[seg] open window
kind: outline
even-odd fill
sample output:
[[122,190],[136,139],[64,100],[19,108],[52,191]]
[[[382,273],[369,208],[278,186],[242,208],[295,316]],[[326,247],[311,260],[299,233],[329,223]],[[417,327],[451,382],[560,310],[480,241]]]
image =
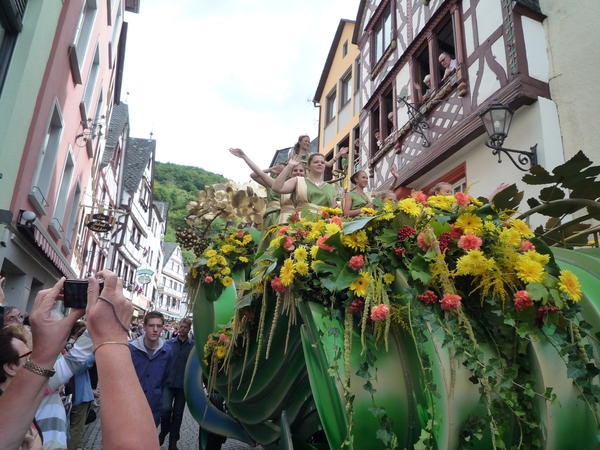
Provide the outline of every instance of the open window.
[[[453,23],[450,17],[442,26],[436,34],[438,52],[437,59],[440,63],[438,66],[440,75],[439,80],[444,80],[444,74],[447,70],[447,67],[452,67],[456,68],[457,61],[456,60],[456,50]],[[443,56],[447,55],[447,57]]]
[[431,94],[433,90],[431,80],[430,60],[429,53],[429,49],[426,45],[417,55],[413,63],[413,76],[415,81],[419,87],[415,87],[416,91],[415,99],[419,102],[426,100]]
[[[323,176],[324,181],[327,181],[332,180],[333,176],[333,167],[331,167],[325,166],[324,177]],[[332,160],[334,156],[333,151],[334,150],[330,150],[325,156],[326,163]]]
[[383,139],[381,136],[380,126],[379,122],[380,110],[378,106],[371,111],[370,120],[370,128],[372,131],[370,138],[370,156],[373,157],[379,150],[383,143]]
[[394,104],[393,89],[390,85],[390,87],[383,95],[382,102],[382,106],[384,109],[383,113],[381,117],[382,122],[381,125],[381,129],[385,130],[384,140],[391,136],[395,129]]

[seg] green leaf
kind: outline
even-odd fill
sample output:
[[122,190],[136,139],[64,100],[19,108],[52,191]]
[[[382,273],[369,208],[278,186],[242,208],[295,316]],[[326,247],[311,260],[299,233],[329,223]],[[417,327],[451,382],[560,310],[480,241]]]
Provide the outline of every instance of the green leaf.
[[555,183],[559,182],[560,178],[558,175],[552,175],[548,172],[543,167],[538,165],[531,168],[528,174],[523,176],[522,181],[530,185],[538,185]]
[[494,207],[495,211],[504,210],[515,210],[521,202],[524,194],[523,191],[519,191],[516,184],[512,184],[505,189],[500,192],[496,194],[492,200]]
[[360,217],[362,218],[355,219],[351,222],[344,224],[344,228],[343,230],[344,234],[348,235],[360,230],[365,227],[368,223],[374,219],[374,217]]
[[565,192],[561,189],[554,185],[554,186],[547,187],[541,190],[539,196],[540,200],[546,202],[563,199],[565,196]]
[[586,373],[586,369],[584,365],[581,361],[569,361],[567,364],[567,374],[568,378],[576,379],[581,377],[585,377]]
[[429,272],[429,266],[425,258],[421,255],[416,255],[410,263],[409,268],[410,276],[415,280],[420,280],[423,284],[427,284],[431,279],[431,275]]
[[253,297],[251,293],[249,293],[236,300],[235,306],[235,310],[237,310],[251,305],[253,300]]
[[541,283],[531,283],[527,285],[526,289],[529,295],[532,300],[542,300],[546,301],[548,297],[548,291],[545,286]]

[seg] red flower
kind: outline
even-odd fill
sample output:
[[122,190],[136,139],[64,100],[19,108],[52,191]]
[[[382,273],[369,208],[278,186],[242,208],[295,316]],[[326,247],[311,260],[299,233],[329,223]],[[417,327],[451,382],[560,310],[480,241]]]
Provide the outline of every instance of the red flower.
[[522,252],[526,252],[531,250],[535,250],[535,246],[530,241],[526,240],[525,240],[521,242],[520,251]]
[[349,265],[353,270],[358,270],[364,267],[364,259],[363,255],[358,255],[350,258]]
[[427,242],[425,237],[425,233],[423,232],[418,235],[417,240],[418,245],[422,250],[426,251],[430,248],[431,244]]
[[461,307],[461,298],[459,295],[453,294],[445,294],[441,300],[440,299],[441,307],[442,309],[446,311],[451,311],[457,309],[460,305]]
[[371,309],[371,313],[370,318],[374,321],[382,321],[386,320],[390,310],[389,306],[388,306],[384,304],[380,304],[380,305],[372,307]]
[[429,305],[433,304],[437,302],[438,298],[434,291],[428,290],[423,294],[418,295],[418,298],[422,300],[425,305]]
[[332,252],[334,251],[334,248],[324,243],[330,236],[328,235],[327,235],[320,237],[317,241],[317,245],[321,248],[327,251]]
[[411,196],[415,199],[416,202],[421,204],[424,206],[428,206],[427,199],[428,198],[426,194],[421,191],[415,191],[417,192],[412,192]]
[[409,226],[404,226],[398,229],[398,239],[402,241],[416,234],[416,230]]
[[281,227],[278,232],[278,235],[282,236],[283,235],[287,233],[289,228],[286,224],[285,226]]
[[461,207],[465,207],[469,205],[470,201],[469,195],[466,194],[462,192],[456,192],[454,196],[456,200],[458,205]]
[[341,229],[343,229],[343,223],[340,217],[339,216],[335,216],[330,219],[330,222],[335,224]]
[[293,237],[288,236],[288,237],[285,238],[283,245],[284,249],[289,252],[293,251],[295,248],[294,242],[295,242]]
[[244,236],[244,232],[243,231],[239,231],[238,233],[238,237],[241,238]]
[[271,282],[271,285],[273,289],[277,292],[281,293],[285,292],[286,289],[281,280],[279,277],[275,277]]
[[204,280],[206,284],[207,283],[211,283],[213,281],[213,277],[211,276],[206,276]]
[[228,344],[230,340],[228,336],[224,333],[219,336],[219,341],[222,342],[226,342],[224,343]]
[[443,253],[450,247],[451,239],[451,233],[449,232],[442,232],[438,240],[439,244],[440,252]]
[[350,306],[348,308],[349,312],[353,314],[356,313],[360,312],[364,310],[364,301],[362,300],[354,300]]
[[458,240],[463,234],[463,230],[459,227],[454,224],[451,224],[452,232],[452,238],[456,240]]
[[467,233],[469,234],[461,236],[458,242],[458,247],[466,251],[480,248],[482,244],[482,239],[477,236],[471,233]]
[[330,216],[329,212],[321,210],[320,213],[321,217],[325,219],[331,218],[330,217]]
[[291,219],[293,223],[298,223],[300,220],[300,211],[298,210],[297,209]]
[[400,247],[395,247],[394,250],[395,254],[397,257],[401,257],[402,255],[407,253],[407,252],[404,248]]
[[515,293],[514,301],[515,303],[515,308],[520,311],[522,311],[527,308],[533,306],[534,302],[530,297],[528,292],[525,290],[521,290],[516,292]]

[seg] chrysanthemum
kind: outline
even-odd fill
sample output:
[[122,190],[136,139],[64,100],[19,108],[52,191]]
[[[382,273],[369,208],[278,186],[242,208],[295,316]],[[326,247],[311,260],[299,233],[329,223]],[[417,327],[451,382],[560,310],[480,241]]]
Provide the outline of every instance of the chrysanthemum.
[[570,300],[574,302],[578,302],[581,298],[582,294],[581,285],[576,275],[572,272],[568,270],[562,270],[559,277],[559,281],[558,286],[560,291],[564,292]]
[[429,205],[436,208],[449,211],[453,208],[456,203],[456,199],[452,196],[440,195],[429,196],[428,201]]
[[421,213],[422,209],[422,205],[418,204],[414,198],[410,197],[399,201],[398,206],[400,210],[412,217],[418,217]]
[[233,283],[233,279],[231,277],[227,276],[225,276],[222,281],[223,286],[227,287],[231,285]]
[[454,196],[458,205],[463,208],[469,205],[470,203],[470,198],[468,194],[462,192],[458,192],[454,194]]
[[321,220],[317,220],[319,221],[314,222],[312,226],[311,230],[307,237],[308,241],[314,241],[319,238],[322,234],[322,231],[325,225],[325,221]]
[[295,264],[295,269],[298,274],[302,276],[304,276],[308,274],[308,264],[304,261],[297,261]]
[[243,240],[243,244],[246,245],[252,241],[253,239],[254,238],[250,235],[248,234],[244,236]]
[[313,259],[315,259],[318,251],[319,250],[319,246],[318,245],[314,245],[313,247],[312,245],[310,252]]
[[462,229],[464,234],[471,233],[476,235],[480,235],[483,225],[483,223],[480,217],[471,213],[465,213],[458,217],[455,223],[456,226]]
[[244,256],[241,256],[237,259],[241,262],[245,263],[249,262],[248,258]]
[[361,214],[365,216],[374,216],[376,213],[375,209],[371,208],[370,208],[365,207],[361,208]]
[[341,228],[335,223],[328,223],[325,227],[325,234],[330,235],[330,236],[340,232],[341,230]]
[[394,202],[388,199],[386,199],[384,200],[383,209],[385,213],[393,213],[395,206]]
[[320,210],[323,212],[329,213],[331,215],[335,215],[339,216],[343,214],[343,212],[341,208],[322,207]]
[[395,277],[393,274],[389,273],[385,273],[383,277],[383,280],[386,285],[390,285],[395,279]]
[[281,244],[282,236],[278,236],[271,240],[271,241],[269,245],[274,248],[279,248]]
[[546,254],[542,254],[534,250],[531,250],[526,252],[519,258],[523,259],[527,259],[538,263],[542,266],[544,266],[548,263],[550,259],[550,255]]
[[226,349],[225,346],[221,345],[217,347],[216,351],[216,355],[218,359],[223,359],[226,353]]
[[515,267],[517,277],[521,280],[526,283],[530,283],[541,282],[544,271],[543,266],[539,263],[535,261],[528,258],[520,257]]
[[223,256],[219,256],[218,259],[218,263],[223,266],[226,266],[227,264],[227,260]]
[[468,234],[461,236],[458,243],[458,247],[466,251],[480,248],[482,244],[482,240],[478,237],[473,234],[469,233]]
[[232,270],[228,267],[226,267],[222,269],[221,272],[224,275],[229,275],[231,271]]
[[293,260],[289,258],[285,260],[280,272],[280,276],[283,286],[289,286],[293,283],[295,271]]
[[319,260],[313,260],[313,262],[311,264],[311,269],[314,271],[317,265],[322,264],[323,264],[323,261]]
[[349,287],[350,290],[354,291],[355,295],[363,298],[366,294],[366,290],[369,276],[367,272],[361,272],[361,277],[352,282]]
[[211,258],[217,255],[217,253],[214,249],[210,249],[205,252],[205,256],[208,258]]
[[521,236],[518,230],[514,228],[506,228],[502,230],[499,236],[501,242],[505,244],[516,248],[520,246],[521,242]]
[[306,261],[308,253],[305,247],[303,246],[299,246],[294,252],[294,258],[298,261]]
[[217,264],[217,259],[216,257],[212,257],[207,260],[206,265],[209,267],[211,267]]
[[363,229],[348,235],[342,235],[342,241],[343,245],[352,249],[356,251],[364,252],[368,243],[368,238],[365,230]]
[[226,254],[227,254],[234,250],[234,248],[232,245],[226,244],[221,247],[221,251]]
[[484,230],[490,233],[495,233],[498,229],[495,223],[491,221],[485,221],[484,224]]
[[523,238],[529,238],[534,237],[534,233],[533,232],[525,222],[519,219],[515,219],[510,222],[511,226],[518,231]]
[[456,274],[459,275],[475,275],[473,276],[481,275],[490,270],[494,269],[495,263],[492,258],[486,258],[480,249],[468,251],[467,254],[458,259],[457,263]]

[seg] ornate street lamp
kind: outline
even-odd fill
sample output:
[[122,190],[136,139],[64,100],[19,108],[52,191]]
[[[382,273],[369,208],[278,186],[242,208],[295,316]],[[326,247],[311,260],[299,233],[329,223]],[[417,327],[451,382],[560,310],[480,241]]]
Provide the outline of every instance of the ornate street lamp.
[[[501,157],[501,153],[505,153],[519,170],[526,171],[537,164],[537,144],[530,148],[530,151],[507,149],[502,147],[505,140],[508,134],[514,113],[509,107],[502,104],[495,99],[480,115],[480,116],[489,138],[485,141],[485,145],[492,149],[492,155],[498,155],[498,163],[502,162]],[[518,155],[515,160],[512,154]]]

